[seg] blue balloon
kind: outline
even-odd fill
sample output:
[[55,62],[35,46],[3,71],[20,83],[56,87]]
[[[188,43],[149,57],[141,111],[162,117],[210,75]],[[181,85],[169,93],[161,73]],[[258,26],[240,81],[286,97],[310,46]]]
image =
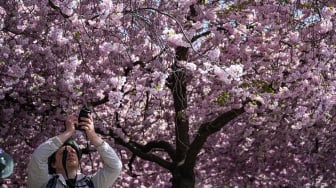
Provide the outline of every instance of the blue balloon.
[[14,164],[12,157],[9,154],[5,153],[1,148],[0,151],[0,178],[5,178],[9,177],[12,173],[13,172]]

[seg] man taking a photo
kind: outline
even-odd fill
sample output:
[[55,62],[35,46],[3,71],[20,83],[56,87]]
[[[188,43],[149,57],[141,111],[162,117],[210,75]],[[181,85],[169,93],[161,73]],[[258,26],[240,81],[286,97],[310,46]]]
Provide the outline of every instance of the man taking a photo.
[[[68,116],[65,122],[66,130],[57,136],[49,139],[38,147],[32,154],[28,167],[28,188],[63,188],[68,187],[72,188],[77,187],[89,188],[93,187],[98,188],[108,188],[113,184],[121,172],[122,164],[115,152],[110,146],[110,145],[103,140],[96,134],[91,113],[86,117],[81,117],[79,123],[77,117],[73,115]],[[82,151],[75,141],[71,139],[75,132],[76,126],[80,127],[80,129],[86,133],[87,137],[91,143],[95,147],[103,161],[103,168],[99,169],[96,173],[88,176],[78,173]]]

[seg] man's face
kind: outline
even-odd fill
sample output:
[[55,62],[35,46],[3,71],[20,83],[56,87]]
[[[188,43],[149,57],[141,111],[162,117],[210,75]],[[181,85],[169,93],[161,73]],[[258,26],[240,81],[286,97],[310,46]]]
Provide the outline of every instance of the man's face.
[[63,152],[66,148],[67,152],[66,165],[67,171],[73,170],[77,170],[79,166],[79,161],[77,155],[76,150],[74,149],[70,146],[67,145],[65,146],[60,147],[56,153],[55,157],[56,159],[55,163],[52,164],[52,167],[55,168],[57,173],[64,172],[62,160],[63,158]]

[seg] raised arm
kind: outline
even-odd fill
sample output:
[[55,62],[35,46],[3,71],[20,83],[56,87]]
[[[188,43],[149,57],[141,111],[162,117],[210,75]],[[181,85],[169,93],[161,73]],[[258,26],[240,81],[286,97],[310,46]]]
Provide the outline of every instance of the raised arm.
[[49,139],[45,142],[43,143],[35,150],[31,156],[28,166],[28,174],[27,187],[30,188],[36,188],[40,187],[47,182],[48,182],[49,178],[48,171],[48,157],[50,156],[61,147],[63,143],[73,135],[75,131],[75,125],[77,122],[76,117],[73,115],[69,115],[71,116],[68,116],[65,122],[66,128],[66,130],[62,133],[57,136],[54,137]]
[[106,142],[98,135],[96,133],[94,127],[93,120],[91,115],[90,114],[88,118],[82,118],[83,121],[78,125],[80,125],[82,129],[84,129],[90,142],[94,145],[100,155],[102,159],[104,164],[103,168],[98,170],[96,174],[94,174],[92,179],[95,186],[96,187],[108,188],[112,185],[120,174],[122,169],[122,165],[121,161],[111,146]]

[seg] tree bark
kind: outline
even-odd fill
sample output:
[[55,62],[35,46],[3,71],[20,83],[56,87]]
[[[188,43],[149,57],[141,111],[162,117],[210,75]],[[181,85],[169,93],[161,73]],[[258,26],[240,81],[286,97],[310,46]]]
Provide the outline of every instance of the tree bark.
[[172,178],[172,188],[193,188],[195,185],[195,178],[194,169],[192,168],[186,168],[183,166],[177,166],[172,173],[173,177]]

